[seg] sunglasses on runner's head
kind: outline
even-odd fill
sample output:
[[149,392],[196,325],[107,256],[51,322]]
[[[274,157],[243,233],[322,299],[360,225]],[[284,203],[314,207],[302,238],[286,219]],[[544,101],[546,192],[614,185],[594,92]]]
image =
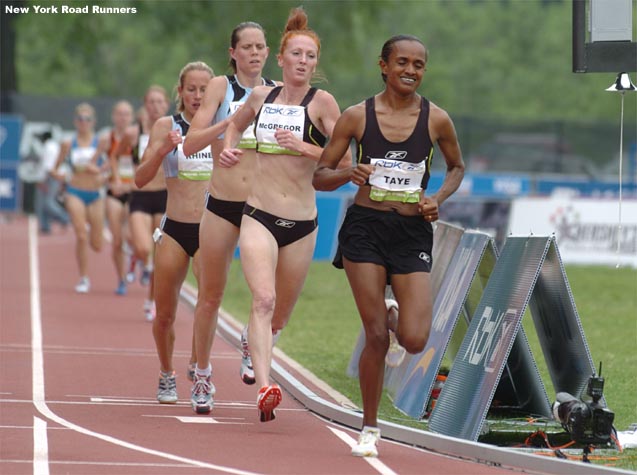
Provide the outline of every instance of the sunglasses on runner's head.
[[75,117],[77,121],[84,122],[88,122],[93,121],[93,117],[92,116],[82,115],[78,115]]

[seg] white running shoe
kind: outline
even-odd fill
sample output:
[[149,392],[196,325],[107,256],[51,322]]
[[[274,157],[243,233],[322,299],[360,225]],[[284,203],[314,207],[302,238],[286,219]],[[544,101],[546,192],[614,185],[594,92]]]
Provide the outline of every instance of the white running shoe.
[[243,329],[241,335],[241,344],[242,356],[240,370],[240,376],[242,380],[245,384],[252,385],[256,381],[252,362],[249,348],[248,343],[248,326],[246,325]]
[[147,322],[151,322],[155,319],[156,313],[155,302],[153,301],[145,301],[144,304],[143,313],[144,311],[144,317]]
[[214,397],[216,390],[211,380],[211,375],[207,376],[200,376],[195,373],[195,378],[191,393],[191,405],[195,413],[200,414],[207,414],[211,412],[214,406]]
[[127,283],[133,283],[135,280],[135,273],[137,265],[138,261],[139,262],[135,256],[131,254],[129,257],[129,268],[126,274],[126,278],[125,278]]
[[160,371],[159,382],[157,393],[157,399],[159,403],[164,404],[174,404],[177,402],[178,398],[176,387],[176,376],[174,371],[171,373],[164,373]]
[[359,457],[378,457],[378,452],[377,445],[380,439],[380,429],[373,427],[365,426],[359,436],[358,443],[352,448],[351,455]]
[[[407,354],[405,348],[400,345],[394,331],[390,329],[389,332],[389,336],[390,344],[385,358],[385,362],[388,367],[398,367],[402,362]],[[398,313],[398,303],[392,299],[386,299],[385,302],[388,318],[392,309],[395,309]]]
[[90,281],[88,277],[84,276],[85,277],[81,277],[80,281],[78,283],[75,287],[75,291],[78,293],[88,293],[90,289]]

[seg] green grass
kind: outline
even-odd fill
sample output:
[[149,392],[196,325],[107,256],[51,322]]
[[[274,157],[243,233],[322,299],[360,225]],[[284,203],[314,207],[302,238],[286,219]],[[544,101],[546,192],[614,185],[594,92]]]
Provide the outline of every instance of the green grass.
[[[605,397],[609,408],[615,412],[615,426],[620,432],[637,420],[637,273],[634,269],[593,266],[567,266],[566,272],[591,354],[596,366],[603,360],[603,375],[605,379]],[[283,333],[278,345],[284,352],[357,404],[361,405],[358,381],[346,375],[346,369],[361,327],[357,311],[344,272],[337,270],[328,262],[313,262],[304,289],[288,326]],[[247,321],[251,298],[238,261],[233,261],[222,307],[241,321]],[[554,400],[555,394],[546,369],[531,318],[527,314],[522,321],[550,399]],[[409,418],[393,407],[389,397],[383,397],[379,413],[380,418],[414,427],[425,428],[426,424]],[[637,466],[637,450],[625,451],[622,463],[623,468],[635,470]]]

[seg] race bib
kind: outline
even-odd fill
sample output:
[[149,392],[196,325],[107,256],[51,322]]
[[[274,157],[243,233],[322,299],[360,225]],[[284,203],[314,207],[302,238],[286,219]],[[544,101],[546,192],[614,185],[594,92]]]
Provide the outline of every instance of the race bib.
[[276,104],[264,104],[261,110],[258,122],[256,128],[256,136],[258,144],[258,151],[265,153],[295,155],[301,156],[301,153],[287,149],[278,145],[277,141],[274,135],[277,129],[289,130],[302,141],[305,122],[305,107],[301,106],[292,106]]
[[397,201],[407,203],[419,203],[422,180],[426,172],[426,160],[419,163],[413,163],[387,159],[370,159],[370,163],[375,167],[374,171],[369,178],[369,182],[372,187],[370,193],[370,198],[375,201]]
[[139,136],[138,143],[138,156],[140,161],[141,161],[144,153],[148,145],[149,141],[149,135],[147,134],[142,134]]
[[71,150],[70,159],[71,164],[74,169],[78,171],[83,171],[91,162],[96,150],[92,147],[84,147],[82,148],[75,148]]
[[209,180],[211,176],[213,165],[213,159],[210,145],[192,155],[186,156],[183,151],[183,145],[181,142],[177,147],[178,178],[189,180]]
[[[256,149],[257,141],[254,132],[254,121],[244,131],[237,147],[245,149]],[[230,102],[230,111],[229,115],[233,115],[245,102]]]
[[135,172],[132,157],[131,155],[123,155],[118,158],[118,171],[120,179],[123,183],[132,183],[134,179]]

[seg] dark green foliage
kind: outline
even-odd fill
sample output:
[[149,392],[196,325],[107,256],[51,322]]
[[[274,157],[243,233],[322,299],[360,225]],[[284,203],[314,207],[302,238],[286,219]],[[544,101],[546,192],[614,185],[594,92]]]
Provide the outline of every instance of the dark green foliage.
[[[309,17],[310,25],[322,38],[320,69],[329,82],[318,85],[330,90],[344,108],[379,90],[382,84],[377,63],[383,42],[394,34],[407,33],[421,37],[430,50],[430,59],[421,92],[456,116],[475,116],[512,119],[576,119],[582,121],[617,120],[618,100],[603,90],[615,79],[613,74],[575,74],[571,72],[571,3],[566,1],[420,1],[340,1],[316,0],[303,3]],[[140,97],[150,83],[158,83],[170,89],[174,86],[177,74],[185,63],[198,59],[208,62],[219,75],[227,72],[229,37],[232,28],[241,21],[252,20],[261,23],[267,31],[271,52],[265,74],[280,79],[276,58],[280,37],[290,9],[300,3],[287,1],[145,1],[94,2],[103,7],[136,7],[136,14],[85,14],[21,15],[15,19],[18,91],[29,94],[87,96]],[[626,108],[626,123],[634,123],[637,97],[631,97]]]

